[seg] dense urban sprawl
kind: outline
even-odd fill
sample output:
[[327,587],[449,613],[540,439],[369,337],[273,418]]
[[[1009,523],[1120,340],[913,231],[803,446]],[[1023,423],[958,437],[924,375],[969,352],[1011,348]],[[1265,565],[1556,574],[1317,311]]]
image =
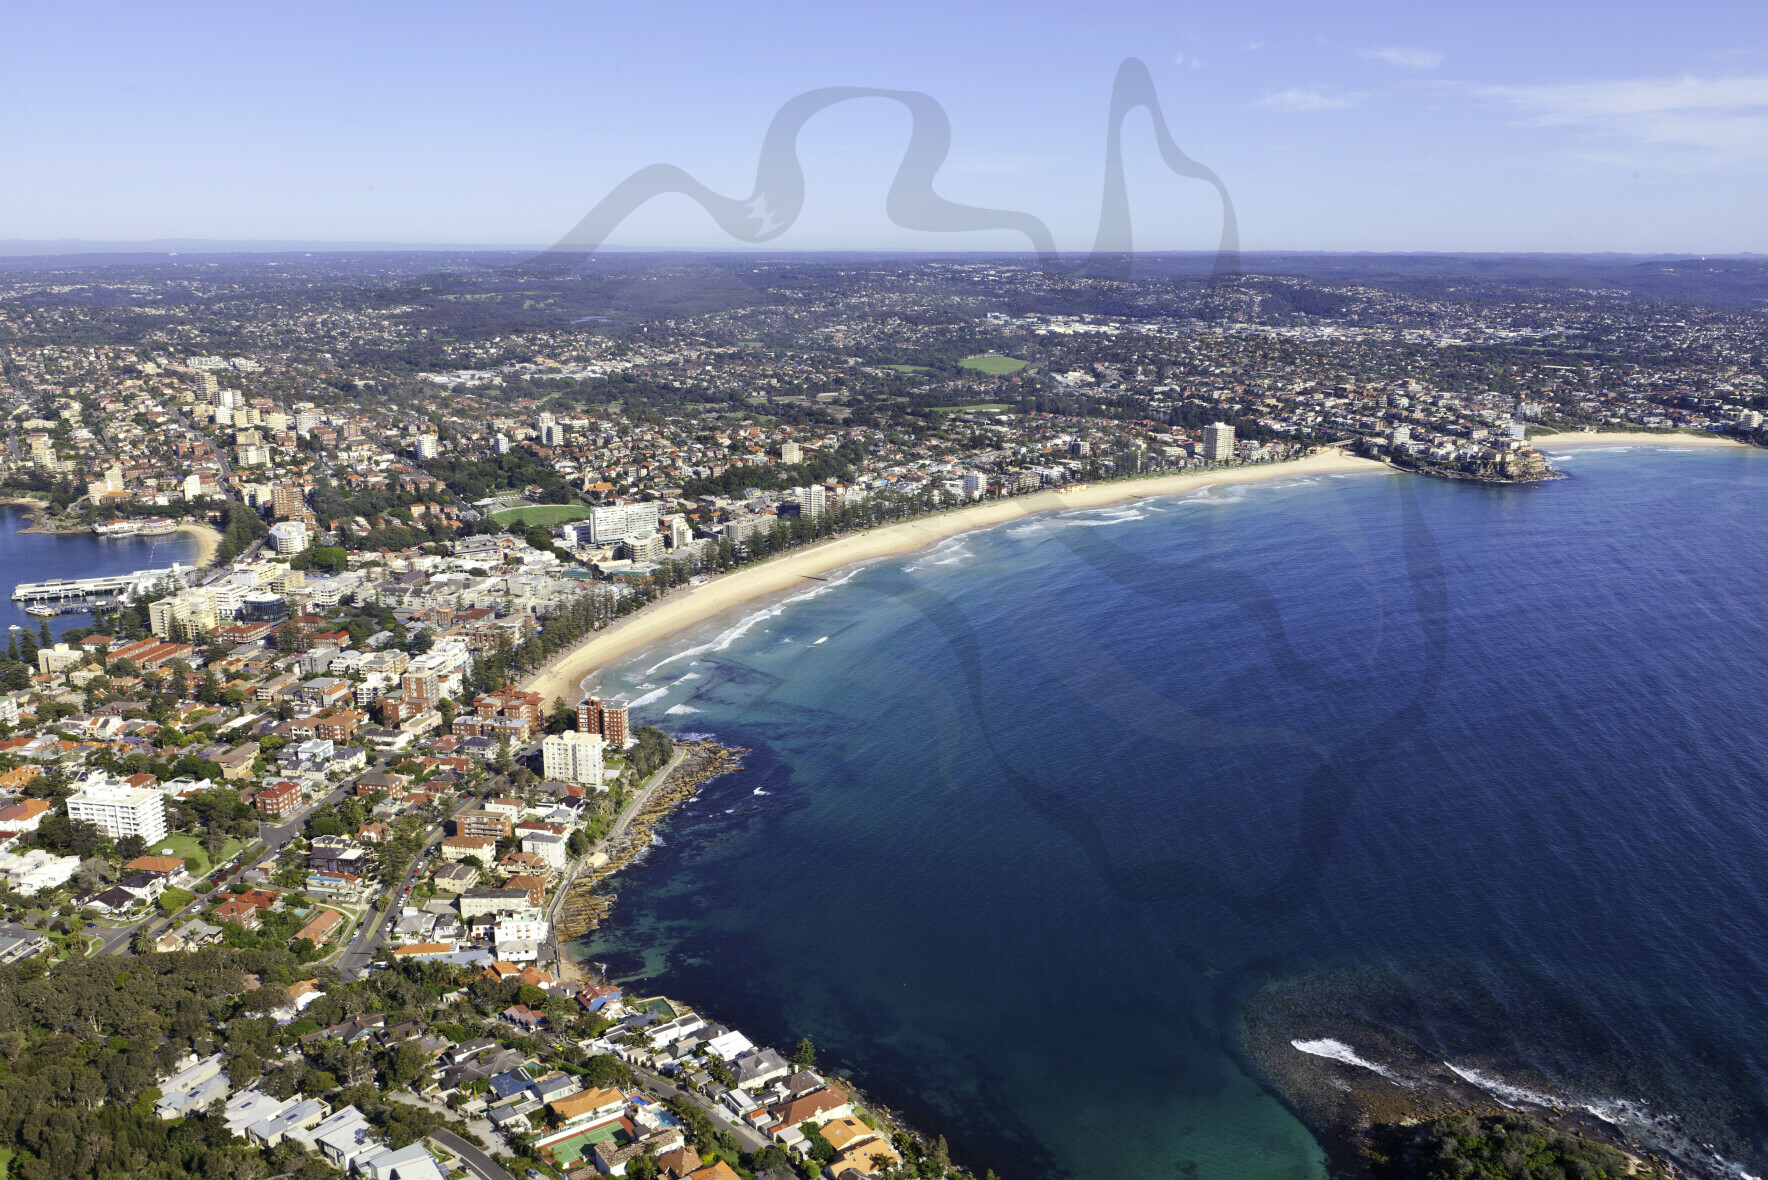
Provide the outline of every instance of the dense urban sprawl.
[[1694,430],[1764,441],[1763,313],[1604,286],[1332,280],[1255,274],[1220,284],[1179,272],[1114,283],[1065,282],[1012,260],[592,260],[576,275],[542,278],[450,258],[289,256],[0,271],[4,488],[41,529],[121,536],[210,528],[208,561],[74,583],[18,578],[37,625],[12,631],[0,672],[0,1056],[0,1147],[22,1180],[131,1174],[420,1180],[640,1176],[946,1176],[945,1142],[914,1136],[817,1065],[809,1042],[784,1055],[671,999],[637,995],[569,961],[556,922],[577,875],[605,866],[628,821],[679,763],[681,751],[614,699],[544,700],[526,677],[609,623],[684,585],[822,538],[973,502],[1083,482],[1287,459],[1333,444],[1431,474],[1508,481],[1552,474],[1531,439],[1576,428]]

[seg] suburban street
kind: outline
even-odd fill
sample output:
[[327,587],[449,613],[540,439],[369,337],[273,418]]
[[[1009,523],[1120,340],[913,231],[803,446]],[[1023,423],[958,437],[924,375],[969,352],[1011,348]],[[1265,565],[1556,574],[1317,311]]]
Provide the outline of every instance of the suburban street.
[[717,1127],[732,1132],[746,1152],[759,1151],[771,1142],[753,1128],[735,1119],[724,1110],[711,1103],[701,1096],[677,1086],[656,1074],[641,1068],[635,1070],[643,1086],[652,1093],[671,1101],[693,1103],[708,1113]]
[[442,838],[452,814],[428,829],[424,842],[412,860],[399,884],[385,895],[386,909],[371,908],[365,915],[351,944],[335,962],[344,981],[354,980],[366,972],[376,953],[386,941],[386,918],[402,905],[408,889],[412,887],[420,870],[424,867],[426,855]]
[[449,1130],[439,1128],[431,1132],[430,1137],[456,1154],[463,1164],[481,1180],[515,1180],[508,1173],[494,1163],[489,1155]]

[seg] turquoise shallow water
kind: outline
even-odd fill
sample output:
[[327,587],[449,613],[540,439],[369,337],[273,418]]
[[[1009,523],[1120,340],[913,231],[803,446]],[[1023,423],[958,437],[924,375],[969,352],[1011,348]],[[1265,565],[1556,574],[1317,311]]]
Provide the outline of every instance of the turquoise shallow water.
[[878,1098],[949,1136],[959,1159],[1009,1176],[1323,1176],[1319,1146],[1236,1060],[1232,1032],[1245,997],[1264,980],[1369,973],[1403,992],[1405,1030],[1447,1058],[1500,1051],[1581,1097],[1679,1115],[1737,1167],[1759,1173],[1768,1140],[1768,989],[1764,984],[1768,635],[1768,454],[1637,448],[1569,452],[1563,482],[1499,489],[1383,474],[1274,482],[1023,521],[839,576],[788,603],[727,618],[606,674],[599,687],[632,695],[642,720],[751,747],[747,770],[715,784],[662,830],[663,843],[619,881],[620,906],[585,952],[780,1046],[806,1034]]

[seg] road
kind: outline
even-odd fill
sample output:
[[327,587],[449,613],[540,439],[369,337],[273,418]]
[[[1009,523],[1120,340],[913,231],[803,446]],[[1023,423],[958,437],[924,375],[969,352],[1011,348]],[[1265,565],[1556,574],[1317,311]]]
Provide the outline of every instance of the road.
[[729,1113],[700,1096],[677,1086],[658,1075],[641,1068],[634,1070],[643,1086],[652,1093],[671,1101],[693,1103],[708,1113],[716,1127],[730,1131],[737,1139],[745,1152],[759,1151],[770,1143],[769,1139],[747,1124],[733,1118]]
[[[190,903],[173,914],[164,916],[152,913],[132,925],[113,931],[100,928],[103,945],[95,954],[130,953],[130,940],[136,930],[146,928],[149,934],[157,935],[191,917],[216,900],[213,895],[197,894]],[[335,804],[343,797],[344,788],[340,786],[323,796],[311,801],[279,825],[269,826],[263,822],[258,823],[258,840],[265,848],[260,858],[277,856],[290,840],[301,834],[311,813],[323,804]]]
[[333,789],[325,795],[312,800],[287,818],[283,823],[273,826],[260,822],[258,839],[265,845],[267,855],[275,855],[294,838],[302,834],[306,823],[313,812],[323,805],[335,805],[343,799],[346,790],[342,785]]
[[209,445],[212,451],[212,455],[220,469],[224,489],[227,484],[231,484],[233,473],[222,446],[208,433],[200,430],[186,417],[176,409],[168,406],[166,411],[194,437]]
[[430,1133],[430,1137],[456,1154],[465,1166],[481,1180],[515,1180],[501,1168],[483,1151],[449,1130],[438,1128]]
[[[424,841],[413,858],[398,886],[382,895],[365,914],[355,937],[336,963],[342,978],[348,983],[366,972],[376,953],[386,942],[386,917],[402,904],[407,890],[412,887],[419,872],[426,865],[425,854],[440,841],[449,821],[473,799],[462,800],[454,812],[438,821],[426,834]],[[385,912],[379,908],[380,899],[386,902]]]
[[132,937],[139,924],[114,928],[100,925],[95,929],[83,931],[86,936],[98,938],[102,945],[90,957],[127,951]]
[[678,767],[686,754],[685,748],[677,747],[669,763],[653,775],[649,786],[637,793],[619,817],[609,835],[587,854],[575,861],[570,875],[555,892],[546,914],[548,937],[540,949],[540,959],[562,964],[563,952],[556,933],[557,915],[577,876],[587,866],[590,856],[613,846],[623,834],[642,805],[656,789],[665,783]]

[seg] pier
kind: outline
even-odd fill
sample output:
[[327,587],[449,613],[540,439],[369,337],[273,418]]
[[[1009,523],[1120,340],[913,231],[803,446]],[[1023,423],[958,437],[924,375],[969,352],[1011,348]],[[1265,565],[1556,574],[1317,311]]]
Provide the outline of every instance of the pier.
[[17,584],[12,594],[13,601],[37,604],[83,603],[92,600],[116,600],[127,599],[149,591],[167,577],[181,586],[186,575],[196,568],[175,563],[169,568],[142,570],[129,573],[77,579],[58,579]]

